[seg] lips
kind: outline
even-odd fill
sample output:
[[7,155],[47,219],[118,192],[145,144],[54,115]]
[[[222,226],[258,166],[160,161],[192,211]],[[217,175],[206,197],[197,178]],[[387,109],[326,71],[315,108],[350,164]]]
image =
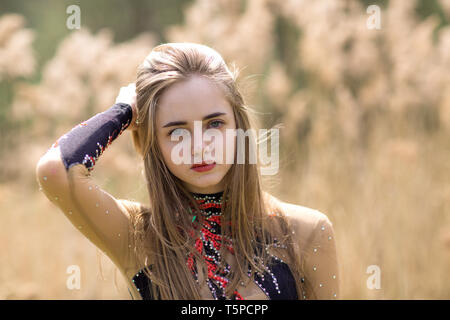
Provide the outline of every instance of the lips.
[[206,163],[204,160],[202,163],[198,164],[194,164],[191,168],[191,169],[200,167],[207,166],[213,164],[215,164],[215,162],[211,163]]
[[190,168],[193,170],[197,172],[203,172],[208,171],[214,168],[216,164],[215,162],[209,164],[205,162],[200,163],[202,164],[195,164]]

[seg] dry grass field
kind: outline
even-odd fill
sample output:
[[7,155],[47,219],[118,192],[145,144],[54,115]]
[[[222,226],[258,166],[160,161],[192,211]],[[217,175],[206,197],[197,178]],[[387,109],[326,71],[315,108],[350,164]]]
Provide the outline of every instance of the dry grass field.
[[[280,172],[266,181],[268,190],[283,200],[319,210],[329,217],[335,229],[338,250],[342,299],[450,299],[450,102],[450,26],[435,16],[419,17],[415,9],[415,1],[391,1],[381,8],[381,29],[369,29],[366,23],[369,16],[364,5],[357,1],[273,1],[269,0],[227,1],[196,0],[184,11],[184,24],[167,27],[166,34],[170,42],[186,41],[204,43],[219,51],[228,62],[234,62],[241,70],[241,87],[248,104],[263,113],[263,123],[267,128],[280,123]],[[77,124],[112,105],[120,87],[134,81],[136,67],[159,41],[149,29],[124,42],[116,43],[112,32],[106,29],[95,33],[86,28],[75,30],[61,41],[53,57],[38,67],[33,45],[36,34],[22,15],[5,13],[0,15],[0,100],[10,101],[3,112],[9,119],[9,128],[0,140],[0,299],[130,299],[124,280],[109,260],[76,230],[59,210],[40,192],[35,176],[35,164],[56,139]],[[125,132],[103,154],[92,175],[99,185],[118,198],[146,201],[146,190],[140,164],[133,149],[129,132]],[[67,267],[77,264],[81,271],[81,289],[67,289]],[[369,288],[370,266],[378,266],[381,278],[380,288]],[[450,21],[450,1],[442,0],[438,3],[445,14],[444,21]],[[39,68],[41,75],[38,81],[26,81]]]

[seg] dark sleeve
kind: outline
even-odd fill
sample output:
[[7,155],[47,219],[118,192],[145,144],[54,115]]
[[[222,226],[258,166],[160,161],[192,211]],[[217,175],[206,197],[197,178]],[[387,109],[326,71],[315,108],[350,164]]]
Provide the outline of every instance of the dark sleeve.
[[94,165],[99,157],[108,146],[130,125],[132,118],[132,109],[130,105],[125,103],[115,103],[112,107],[105,111],[94,116],[86,121],[79,124],[58,139],[51,147],[60,146],[62,160],[67,171],[73,166],[77,164],[83,164],[89,171],[93,170]]

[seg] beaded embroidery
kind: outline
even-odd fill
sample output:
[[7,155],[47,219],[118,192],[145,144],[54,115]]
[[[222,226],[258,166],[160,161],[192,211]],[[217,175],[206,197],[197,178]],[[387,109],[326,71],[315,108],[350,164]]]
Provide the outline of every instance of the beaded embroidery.
[[[207,266],[208,277],[207,284],[212,293],[214,299],[226,299],[225,290],[229,282],[229,277],[231,270],[230,265],[224,261],[223,265],[221,265],[222,260],[220,250],[223,244],[228,251],[234,254],[232,243],[232,239],[227,236],[221,236],[221,207],[222,193],[219,197],[211,196],[206,196],[202,197],[194,194],[194,197],[199,205],[200,209],[204,213],[204,221],[200,229],[200,237],[195,240],[195,248],[202,256]],[[198,281],[198,273],[195,264],[194,253],[188,254],[187,264],[192,273],[195,280]],[[235,290],[230,300],[241,300],[243,299],[237,290]],[[195,230],[199,227],[194,226]],[[194,236],[192,231],[191,236]]]
[[98,148],[95,151],[95,156],[92,156],[86,153],[82,163],[87,168],[89,172],[92,171],[95,164],[98,159],[103,153],[106,148],[114,141],[114,139],[121,135],[125,129],[129,126],[130,122],[130,120],[129,119],[126,123],[122,123],[120,131],[118,132],[116,136],[114,131],[114,135],[109,135],[105,146],[102,146],[98,141],[97,144]]
[[[195,241],[195,247],[197,251],[205,261],[207,268],[207,277],[206,282],[214,299],[218,299],[245,300],[242,296],[236,289],[230,297],[225,296],[225,290],[229,282],[231,268],[229,264],[221,259],[220,249],[224,245],[229,252],[234,254],[232,239],[227,236],[222,236],[221,231],[222,224],[221,219],[222,198],[223,192],[207,195],[192,193],[198,204],[201,211],[202,219],[194,215],[192,221],[194,229],[190,234],[194,238],[194,230],[199,231],[199,235]],[[295,280],[287,264],[281,259],[273,255],[269,254],[272,259],[270,266],[264,266],[265,273],[255,272],[253,280],[260,289],[271,299],[297,299],[297,293],[295,284]],[[195,257],[193,253],[188,253],[186,263],[195,280],[198,281],[198,271],[196,265]],[[142,269],[133,279],[134,284],[138,287],[137,284],[141,285],[141,289],[150,287],[150,282],[145,276],[145,282],[143,277],[138,278],[138,275],[142,273]],[[276,238],[271,247],[285,248],[285,246],[280,244]],[[150,297],[140,290],[140,293],[143,298]],[[251,268],[249,264],[248,271],[248,276],[251,276]],[[193,208],[190,208],[190,212],[193,213]],[[266,246],[267,254],[269,246]],[[200,224],[201,219],[204,222]]]

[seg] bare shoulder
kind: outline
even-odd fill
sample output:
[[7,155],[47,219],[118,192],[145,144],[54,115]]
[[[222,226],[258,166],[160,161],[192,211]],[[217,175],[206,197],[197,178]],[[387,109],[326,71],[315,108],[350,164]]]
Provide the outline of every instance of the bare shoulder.
[[317,229],[324,226],[328,228],[332,227],[332,224],[327,215],[315,209],[300,205],[282,201],[274,196],[266,193],[266,196],[270,202],[276,206],[286,217],[295,233],[303,242],[308,240],[314,233]]

